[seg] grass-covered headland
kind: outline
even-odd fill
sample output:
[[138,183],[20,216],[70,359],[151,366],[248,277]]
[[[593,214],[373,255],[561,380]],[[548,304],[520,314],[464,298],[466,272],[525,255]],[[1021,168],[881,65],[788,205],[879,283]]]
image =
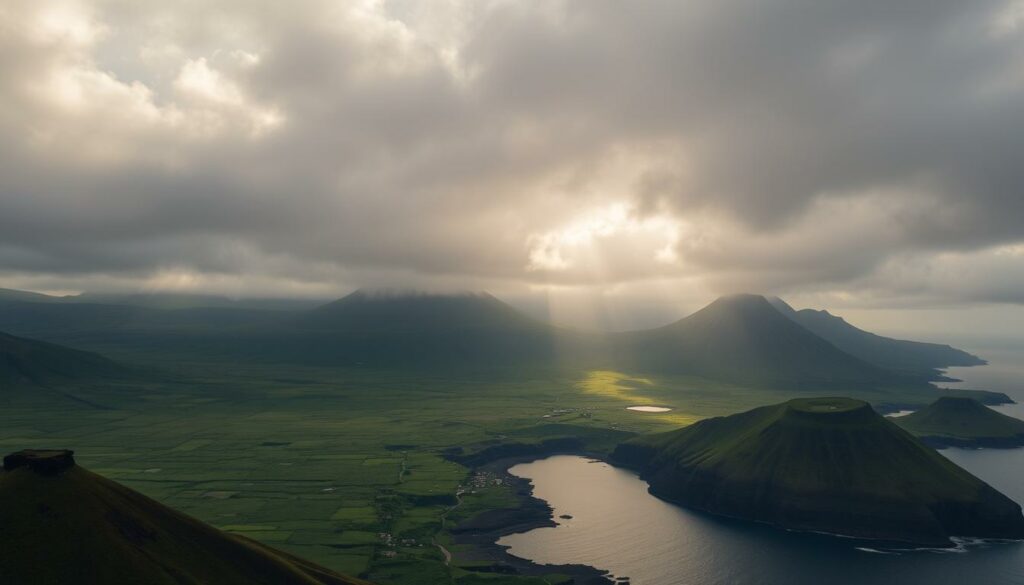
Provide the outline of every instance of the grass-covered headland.
[[727,516],[763,522],[787,528],[927,546],[949,546],[951,536],[1024,538],[1024,520],[1020,506],[875,412],[867,402],[846,398],[801,398],[732,415],[704,420],[683,429],[635,438],[617,447],[612,460],[639,469],[655,495],[698,509]]

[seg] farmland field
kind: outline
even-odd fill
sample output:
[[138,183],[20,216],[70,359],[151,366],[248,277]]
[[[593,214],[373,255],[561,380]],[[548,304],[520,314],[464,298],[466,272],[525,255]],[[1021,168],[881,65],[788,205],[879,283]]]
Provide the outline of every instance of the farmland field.
[[[471,485],[471,468],[444,454],[470,455],[500,445],[527,445],[558,437],[580,437],[588,448],[602,450],[612,446],[602,431],[644,432],[669,429],[697,420],[783,399],[791,393],[729,385],[696,378],[661,378],[620,372],[555,370],[495,370],[466,373],[317,368],[174,362],[150,365],[159,381],[50,388],[13,388],[3,393],[0,415],[0,451],[9,452],[28,447],[71,448],[82,465],[209,523],[295,553],[344,573],[366,575],[381,583],[541,582],[534,578],[499,577],[471,571],[479,565],[466,545],[454,544],[445,530],[483,511],[517,505],[509,487],[496,482]],[[675,410],[662,414],[627,411],[626,407],[637,403],[668,404]],[[459,509],[450,511],[461,485],[466,488]],[[454,555],[450,565],[438,543]]]

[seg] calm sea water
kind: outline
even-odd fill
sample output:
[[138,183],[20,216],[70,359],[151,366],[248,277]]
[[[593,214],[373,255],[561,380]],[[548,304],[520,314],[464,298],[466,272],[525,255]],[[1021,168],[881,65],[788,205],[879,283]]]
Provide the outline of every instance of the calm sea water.
[[[648,494],[646,484],[631,472],[576,456],[557,456],[511,468],[514,474],[531,479],[537,496],[552,505],[556,517],[567,513],[572,519],[558,519],[559,525],[504,537],[499,543],[510,546],[511,554],[541,563],[581,563],[610,571],[614,576],[629,577],[633,585],[727,584],[732,585],[854,585],[877,584],[924,585],[964,584],[981,585],[1024,584],[1024,543],[970,544],[956,551],[875,551],[866,543],[821,535],[801,534],[703,515],[662,501]],[[965,381],[954,386],[1005,391],[1020,403],[1000,408],[1005,413],[1024,418],[1024,352],[984,352],[991,366],[956,369],[949,374]],[[1024,501],[1024,449],[1000,450],[948,450],[942,453],[1020,503]]]

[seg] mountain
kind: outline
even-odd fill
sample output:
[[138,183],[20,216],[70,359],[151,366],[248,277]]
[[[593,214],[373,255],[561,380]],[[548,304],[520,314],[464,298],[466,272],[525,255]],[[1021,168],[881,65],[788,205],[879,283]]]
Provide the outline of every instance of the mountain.
[[431,330],[515,329],[534,330],[547,326],[533,320],[489,294],[468,292],[448,294],[439,294],[416,291],[358,290],[349,295],[311,310],[295,320],[300,326],[323,330],[370,331],[404,331],[413,332]]
[[940,448],[949,446],[958,447],[987,447],[1006,448],[1024,446],[1024,421],[998,412],[987,407],[972,398],[962,397],[941,397],[929,406],[911,414],[891,419],[898,425],[929,444]]
[[929,546],[948,546],[951,536],[1024,538],[1024,520],[1020,506],[876,413],[867,403],[846,398],[809,398],[763,407],[730,416],[707,419],[679,430],[634,438],[616,447],[612,460],[639,469],[654,495],[690,507],[720,515],[763,522],[790,529],[832,533],[852,537]]
[[697,312],[670,325],[658,329],[622,334],[621,341],[626,347],[618,353],[630,356],[634,366],[642,371],[664,371],[697,374],[712,378],[764,384],[783,384],[793,388],[864,384],[873,385],[896,382],[897,376],[847,354],[781,314],[763,296],[744,294],[722,297]]
[[505,303],[486,293],[437,294],[416,292],[366,291],[360,290],[336,301],[297,315],[288,325],[274,330],[287,350],[298,359],[342,365],[353,364],[406,365],[475,365],[516,364],[525,362],[548,363],[552,358],[558,332],[554,327],[531,319]]
[[54,344],[14,336],[0,333],[0,382],[9,383],[43,383],[59,381],[90,379],[114,376],[124,373],[122,368],[115,363],[97,354],[73,349]]
[[781,313],[842,350],[869,363],[890,369],[914,372],[927,372],[948,367],[983,365],[987,362],[965,351],[946,345],[894,339],[877,335],[860,329],[848,323],[842,318],[823,310],[804,309],[797,311],[778,297],[773,297],[768,300]]
[[222,585],[358,585],[364,582],[344,576],[256,542],[218,530],[76,465],[71,451],[23,451],[4,457],[4,472],[0,473],[0,573],[5,583],[75,583],[81,585],[145,584],[150,585],[215,584]]

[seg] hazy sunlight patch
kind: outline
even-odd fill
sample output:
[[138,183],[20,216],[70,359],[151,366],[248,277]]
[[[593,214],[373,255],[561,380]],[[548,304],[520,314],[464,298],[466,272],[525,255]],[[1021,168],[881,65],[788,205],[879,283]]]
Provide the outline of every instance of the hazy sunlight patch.
[[[657,406],[664,403],[646,394],[651,391],[657,392],[657,388],[651,379],[642,377],[634,377],[621,372],[606,370],[593,370],[586,373],[585,377],[576,386],[584,393],[623,401],[635,405],[644,405]],[[661,414],[641,413],[645,416],[672,424],[689,425],[700,418],[689,414],[675,412]]]

